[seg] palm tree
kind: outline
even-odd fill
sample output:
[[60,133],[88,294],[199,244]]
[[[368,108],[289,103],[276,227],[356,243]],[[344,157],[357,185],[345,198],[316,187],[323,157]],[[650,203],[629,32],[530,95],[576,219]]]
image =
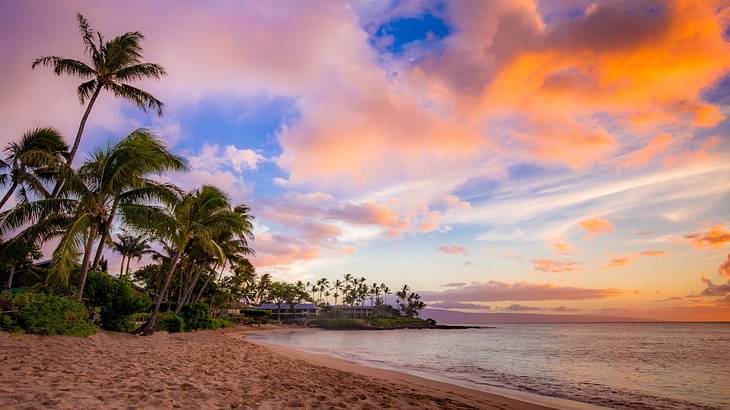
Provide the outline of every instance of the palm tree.
[[161,117],[163,103],[147,92],[129,85],[129,82],[151,78],[158,79],[166,74],[164,68],[158,64],[142,62],[142,49],[139,42],[145,37],[138,31],[125,33],[108,41],[99,32],[92,29],[86,19],[81,14],[77,14],[77,21],[84,45],[91,60],[91,65],[75,59],[55,56],[44,56],[36,59],[32,64],[32,69],[40,65],[51,67],[56,75],[67,74],[82,78],[84,82],[78,86],[77,93],[81,104],[88,104],[81,120],[74,142],[67,160],[69,165],[73,162],[80,143],[84,128],[96,99],[102,90],[111,91],[115,96],[131,102],[143,110],[154,109]]
[[149,254],[151,250],[149,243],[149,239],[142,235],[132,235],[125,233],[116,236],[120,240],[114,243],[113,249],[122,255],[121,267],[119,277],[128,277],[129,273],[129,266],[132,258],[135,258],[139,261],[145,254]]
[[141,219],[138,215],[147,215],[152,207],[149,202],[171,203],[178,197],[177,190],[173,187],[152,181],[146,176],[170,170],[183,170],[186,166],[181,158],[169,153],[163,143],[144,130],[136,130],[118,143],[97,151],[76,172],[65,164],[58,170],[64,182],[58,198],[47,198],[20,204],[11,210],[0,215],[0,233],[31,224],[22,234],[42,242],[59,235],[61,239],[53,254],[48,279],[50,283],[66,285],[79,255],[79,248],[83,245],[81,271],[77,297],[81,301],[87,273],[90,267],[92,248],[97,238],[101,235],[100,248],[104,245],[112,221],[117,214],[130,226],[142,231],[157,221]]
[[343,282],[338,279],[333,282],[332,287],[331,289],[334,290],[333,295],[335,302],[335,307],[337,304],[338,298],[340,294],[339,293],[341,290],[343,286]]
[[169,209],[157,208],[146,208],[134,216],[134,220],[127,219],[139,225],[145,220],[156,221],[150,227],[150,232],[156,237],[169,243],[175,251],[161,288],[157,293],[152,313],[148,321],[135,332],[143,334],[152,334],[162,301],[175,271],[188,246],[194,241],[198,241],[200,247],[214,254],[220,260],[224,259],[223,251],[214,239],[218,233],[228,230],[251,236],[252,224],[235,211],[230,209],[228,197],[220,190],[212,186],[203,186],[198,190],[184,195],[173,203],[169,204]]
[[24,134],[18,142],[10,142],[5,149],[6,157],[0,160],[0,170],[5,170],[0,175],[0,185],[9,185],[8,190],[0,201],[0,211],[18,188],[26,186],[33,191],[43,196],[48,196],[49,192],[45,188],[43,182],[51,177],[53,173],[49,171],[58,163],[63,161],[67,155],[68,148],[59,132],[53,128],[48,127],[44,128],[37,128]]

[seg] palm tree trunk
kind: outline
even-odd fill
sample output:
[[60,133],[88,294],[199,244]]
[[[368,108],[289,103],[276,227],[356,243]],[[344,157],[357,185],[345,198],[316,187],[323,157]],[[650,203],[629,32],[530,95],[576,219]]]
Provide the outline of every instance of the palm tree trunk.
[[[108,217],[104,228],[101,237],[92,266],[92,268],[98,267],[99,262],[102,255],[105,243],[109,235],[109,230],[118,205],[115,198],[109,217]],[[120,269],[120,278],[123,272]]]
[[119,278],[122,278],[124,273],[125,260],[125,256],[123,255],[122,254],[121,264],[119,274]]
[[90,258],[93,245],[96,235],[96,227],[92,226],[89,230],[89,232],[84,251],[84,255],[81,269],[81,273],[79,286],[77,294],[77,299],[81,302],[89,268]]
[[10,268],[7,279],[6,286],[7,289],[11,289],[12,287],[12,283],[15,270],[15,265],[13,264]]
[[159,313],[159,309],[169,285],[174,272],[180,260],[182,251],[178,250],[175,255],[172,265],[166,274],[162,288],[158,292],[153,310],[150,317],[146,323],[133,333],[139,333],[143,335],[147,335],[152,334]]
[[129,268],[131,259],[131,255],[127,260],[126,266],[125,277],[126,279],[129,275]]
[[17,182],[13,182],[13,183],[0,202],[0,210],[1,210],[12,195],[19,184]]
[[70,152],[69,157],[67,163],[70,166],[72,163],[78,149],[85,126],[93,106],[101,90],[101,85],[98,85],[91,98],[84,113],[80,123],[74,143]]
[[198,267],[196,270],[194,275],[188,286],[184,290],[181,303],[176,307],[175,313],[178,314],[182,307],[188,300],[191,295],[198,280],[202,271],[202,267]]
[[193,301],[195,303],[199,302],[204,292],[208,285],[210,280],[210,276],[209,276],[200,288],[196,296]]
[[[101,84],[99,84],[93,94],[82,117],[77,133],[74,143],[71,150],[67,161],[67,165],[71,166],[79,147],[82,135],[87,121],[93,106],[101,90]],[[52,197],[56,198],[60,190],[63,185],[63,181],[59,180],[56,184],[52,192]]]

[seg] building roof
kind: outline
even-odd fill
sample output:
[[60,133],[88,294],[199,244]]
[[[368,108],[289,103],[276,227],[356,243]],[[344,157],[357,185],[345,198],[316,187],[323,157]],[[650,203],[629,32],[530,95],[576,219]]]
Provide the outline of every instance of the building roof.
[[[314,310],[319,308],[314,304],[309,303],[307,304],[295,304],[293,309],[302,310]],[[261,304],[258,308],[260,309],[277,310],[278,306],[275,304],[268,303],[266,304]],[[291,309],[290,305],[283,303],[281,306],[282,311]]]

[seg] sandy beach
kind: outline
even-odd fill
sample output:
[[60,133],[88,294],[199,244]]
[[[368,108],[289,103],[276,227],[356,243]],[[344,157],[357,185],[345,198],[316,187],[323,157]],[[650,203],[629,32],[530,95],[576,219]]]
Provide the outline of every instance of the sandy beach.
[[0,333],[0,408],[7,408],[258,408],[267,409],[290,408],[457,408],[508,409],[544,409],[548,407],[392,371],[362,366],[341,360],[282,348],[262,345],[244,340],[247,330],[226,330],[178,334],[156,333],[149,338],[102,331],[90,338],[48,337]]

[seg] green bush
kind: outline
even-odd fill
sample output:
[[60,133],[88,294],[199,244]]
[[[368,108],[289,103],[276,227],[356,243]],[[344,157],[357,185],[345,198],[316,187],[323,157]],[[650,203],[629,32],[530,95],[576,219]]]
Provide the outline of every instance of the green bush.
[[115,279],[103,272],[91,271],[88,275],[84,293],[90,307],[100,307],[100,326],[107,330],[127,332],[134,330],[135,324],[132,315],[147,310],[151,303],[148,295],[136,292],[129,281],[125,279]]
[[404,317],[394,318],[380,318],[376,317],[369,320],[373,326],[386,328],[391,327],[423,326],[428,326],[429,324],[425,320],[417,318],[408,318]]
[[181,332],[185,332],[185,322],[183,318],[177,315],[173,312],[165,312],[160,314],[156,323],[154,330],[165,330],[172,333]]
[[7,293],[2,295],[0,304],[8,314],[3,314],[0,324],[4,329],[15,331],[20,330],[30,333],[46,335],[87,336],[96,333],[96,328],[89,320],[89,316],[85,306],[74,300],[45,293],[21,292],[14,295]]
[[235,326],[234,322],[224,319],[219,319],[216,318],[212,319],[212,325],[211,329],[215,329],[233,327]]
[[361,329],[367,327],[367,322],[362,319],[320,319],[313,321],[313,325],[326,329]]
[[208,305],[201,303],[193,303],[191,304],[187,304],[183,306],[180,312],[180,316],[185,320],[185,328],[188,330],[209,329],[213,329],[213,321],[212,321]]
[[238,320],[242,323],[247,324],[260,324],[267,323],[271,320],[272,316],[272,311],[267,309],[246,308],[240,310],[241,315]]

